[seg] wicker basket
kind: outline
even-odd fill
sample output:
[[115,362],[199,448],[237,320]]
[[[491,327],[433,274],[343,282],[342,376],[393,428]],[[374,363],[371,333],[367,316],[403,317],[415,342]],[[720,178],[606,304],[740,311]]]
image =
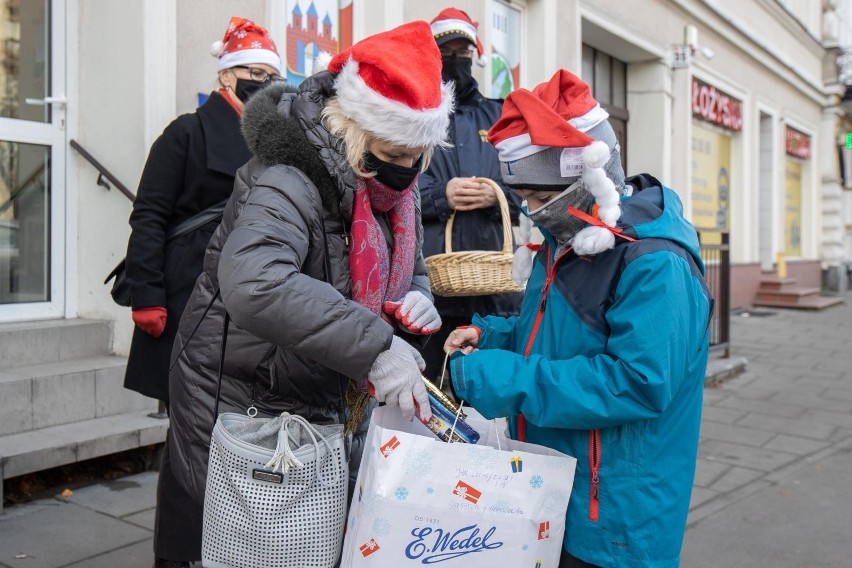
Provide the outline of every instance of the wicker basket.
[[451,297],[489,295],[500,293],[519,292],[524,290],[516,284],[512,277],[512,234],[508,204],[501,188],[493,181],[487,178],[474,178],[474,181],[489,184],[496,193],[502,219],[503,235],[503,247],[501,251],[474,251],[452,252],[452,232],[455,213],[451,215],[447,223],[445,233],[445,253],[431,256],[425,259],[433,293],[440,296]]

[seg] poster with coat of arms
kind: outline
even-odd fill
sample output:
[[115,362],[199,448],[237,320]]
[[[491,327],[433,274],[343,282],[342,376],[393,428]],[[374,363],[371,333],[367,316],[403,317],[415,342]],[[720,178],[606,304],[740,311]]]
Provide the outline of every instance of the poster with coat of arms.
[[298,85],[313,72],[314,60],[319,53],[324,51],[332,55],[339,53],[352,45],[353,26],[353,0],[286,0],[286,30],[282,56],[285,64],[287,82],[293,85]]

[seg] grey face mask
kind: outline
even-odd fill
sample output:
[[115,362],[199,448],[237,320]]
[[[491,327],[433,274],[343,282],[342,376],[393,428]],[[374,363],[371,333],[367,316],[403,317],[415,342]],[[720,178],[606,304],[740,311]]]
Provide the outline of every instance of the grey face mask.
[[530,219],[540,227],[548,232],[557,242],[560,249],[566,247],[571,239],[587,224],[583,221],[567,212],[568,207],[574,207],[588,214],[594,202],[594,198],[583,185],[581,181],[578,180],[557,197],[538,209],[529,213]]

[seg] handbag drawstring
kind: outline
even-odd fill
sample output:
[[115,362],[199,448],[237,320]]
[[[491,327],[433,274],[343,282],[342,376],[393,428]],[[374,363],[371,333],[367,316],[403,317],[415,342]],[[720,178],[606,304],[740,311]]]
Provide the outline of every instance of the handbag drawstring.
[[[319,483],[328,487],[329,485],[323,482],[320,474],[325,461],[333,454],[333,448],[326,438],[317,432],[311,424],[301,416],[283,412],[281,416],[281,423],[274,455],[264,466],[274,471],[289,472],[291,468],[301,469],[305,464],[296,457],[290,445],[290,431],[291,425],[302,428],[310,437],[316,452],[316,478]],[[320,460],[320,439],[328,449],[325,459]]]

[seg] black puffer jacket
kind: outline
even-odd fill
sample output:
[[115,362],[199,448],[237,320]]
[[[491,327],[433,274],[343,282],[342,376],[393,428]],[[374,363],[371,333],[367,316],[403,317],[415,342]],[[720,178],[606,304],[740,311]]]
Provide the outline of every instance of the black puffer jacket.
[[[237,174],[234,191],[221,223],[208,245],[202,273],[184,312],[172,354],[170,381],[171,409],[170,450],[175,474],[194,498],[203,503],[210,435],[214,420],[214,408],[225,308],[230,317],[219,411],[245,412],[252,403],[264,414],[274,415],[286,410],[318,423],[343,423],[346,412],[342,399],[350,380],[366,376],[377,356],[391,345],[392,329],[377,315],[350,299],[351,287],[346,233],[352,214],[355,177],[344,156],[342,142],[330,137],[319,118],[325,100],[332,95],[333,75],[325,71],[306,80],[295,93],[286,86],[274,85],[257,93],[248,104],[243,117],[243,133],[254,156]],[[417,260],[412,288],[431,297],[421,250],[422,238],[418,193]],[[362,423],[353,443],[350,476],[356,476],[367,423]],[[383,226],[387,239],[391,238],[390,228]]]

